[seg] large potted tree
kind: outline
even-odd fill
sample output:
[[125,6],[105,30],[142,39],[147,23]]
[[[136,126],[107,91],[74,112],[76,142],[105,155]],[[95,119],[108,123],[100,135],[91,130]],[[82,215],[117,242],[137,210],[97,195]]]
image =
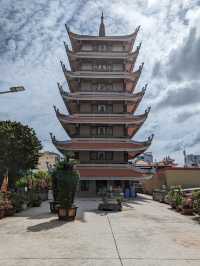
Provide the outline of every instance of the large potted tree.
[[56,193],[56,200],[58,203],[58,211],[57,209],[58,216],[60,220],[71,221],[75,219],[77,208],[74,204],[74,200],[77,188],[79,178],[79,174],[77,170],[74,169],[74,167],[75,161],[71,158],[71,154],[67,154],[65,160],[61,161],[57,166],[55,170],[52,175],[53,175],[54,179],[54,184],[56,181],[56,192],[54,192],[54,196]]

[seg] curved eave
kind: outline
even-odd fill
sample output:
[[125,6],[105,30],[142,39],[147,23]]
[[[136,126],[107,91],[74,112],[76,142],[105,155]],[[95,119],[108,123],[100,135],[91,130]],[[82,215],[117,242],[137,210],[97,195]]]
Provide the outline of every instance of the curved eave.
[[101,165],[85,165],[81,164],[76,166],[80,174],[80,180],[142,180],[148,177],[146,175],[137,169],[132,166],[126,165],[122,166],[122,165]]
[[131,115],[120,115],[122,116],[116,115],[110,115],[106,114],[105,116],[101,115],[87,115],[89,116],[83,115],[64,115],[57,111],[56,114],[59,120],[62,124],[116,124],[135,125],[139,125],[143,123],[146,119],[148,115],[148,112],[143,113],[145,114],[133,116]]
[[124,65],[124,67],[127,72],[131,72],[133,69],[135,65],[137,59],[138,53],[139,55],[139,51],[138,49],[133,53],[123,55],[118,53],[93,53],[84,53],[84,55],[80,55],[79,53],[75,53],[71,51],[67,50],[67,54],[71,70],[75,72],[78,68],[81,60],[82,61],[92,61],[96,62],[102,60],[106,61],[119,62]]
[[66,49],[66,50],[69,60],[74,61],[78,59],[95,59],[93,60],[100,59],[104,59],[108,60],[109,59],[118,60],[122,60],[133,61],[137,58],[139,51],[138,47],[134,52],[129,53],[125,52],[87,52],[74,52],[68,49]]
[[70,94],[63,91],[61,91],[61,95],[63,99],[65,102],[74,101],[126,101],[132,103],[137,103],[138,101],[140,102],[144,94],[144,90],[134,94],[124,93],[97,93],[99,92],[91,93],[70,93]]
[[146,151],[148,148],[145,149],[133,152],[128,152],[128,159],[130,160],[135,158]]
[[115,42],[131,42],[136,39],[136,37],[140,27],[137,27],[135,31],[132,33],[128,35],[116,36],[97,36],[83,35],[72,32],[68,26],[66,25],[65,24],[71,43],[73,47],[73,44],[76,44],[76,42],[85,41],[99,41],[106,42],[104,41]]
[[54,140],[54,144],[59,150],[68,151],[121,151],[138,154],[136,153],[141,153],[148,148],[150,144],[147,140],[147,142],[136,143],[133,141],[128,142],[124,142],[100,141],[81,141],[60,141]]
[[91,72],[79,71],[73,72],[68,70],[64,71],[65,76],[68,81],[70,80],[79,79],[122,79],[134,82],[138,81],[139,78],[142,70],[142,67],[140,67],[137,71],[129,73],[127,72],[95,72],[89,71]]
[[149,146],[150,147],[152,140],[151,138],[150,140],[146,142],[146,146],[145,144],[144,147],[139,150],[132,152],[128,152],[128,157],[129,161],[131,159],[137,158],[136,157],[143,153],[147,150],[148,150]]

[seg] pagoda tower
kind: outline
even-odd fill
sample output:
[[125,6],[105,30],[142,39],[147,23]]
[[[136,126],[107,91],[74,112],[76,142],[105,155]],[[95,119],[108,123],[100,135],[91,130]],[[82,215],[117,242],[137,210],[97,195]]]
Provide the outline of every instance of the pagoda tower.
[[143,63],[139,66],[139,69],[134,70],[135,63],[138,56],[141,44],[132,51],[140,26],[132,34],[123,36],[107,36],[104,23],[104,18],[102,13],[99,31],[99,36],[80,35],[72,32],[65,24],[71,44],[71,49],[64,43],[71,70],[67,70],[63,62],[61,62],[61,66],[68,84],[69,89],[69,93],[63,90],[62,86],[58,83],[59,90],[69,114],[61,114],[59,110],[54,106],[57,117],[70,138],[70,140],[64,141],[59,141],[51,134],[52,142],[62,154],[68,151],[73,152],[75,157],[78,161],[77,168],[80,173],[80,185],[79,192],[83,194],[95,194],[107,186],[122,188],[141,178],[142,174],[135,169],[132,165],[128,164],[128,160],[134,158],[145,151],[150,146],[153,136],[149,137],[145,142],[132,141],[133,137],[143,124],[147,118],[150,108],[147,108],[143,114],[137,115],[134,114],[144,95],[147,85],[139,92],[135,93],[134,92],[142,71]]

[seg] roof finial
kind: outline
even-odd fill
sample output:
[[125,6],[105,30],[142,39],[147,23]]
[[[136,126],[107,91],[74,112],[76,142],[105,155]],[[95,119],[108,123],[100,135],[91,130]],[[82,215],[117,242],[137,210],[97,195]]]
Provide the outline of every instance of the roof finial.
[[104,19],[103,12],[102,10],[101,21],[99,29],[99,36],[104,37],[105,35],[105,30]]

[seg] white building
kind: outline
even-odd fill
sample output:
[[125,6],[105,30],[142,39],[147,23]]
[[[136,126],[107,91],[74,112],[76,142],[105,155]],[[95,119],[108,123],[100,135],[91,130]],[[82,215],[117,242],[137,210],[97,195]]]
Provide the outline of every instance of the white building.
[[184,156],[184,166],[187,167],[200,167],[200,155],[188,154],[186,154],[186,151],[183,152]]

